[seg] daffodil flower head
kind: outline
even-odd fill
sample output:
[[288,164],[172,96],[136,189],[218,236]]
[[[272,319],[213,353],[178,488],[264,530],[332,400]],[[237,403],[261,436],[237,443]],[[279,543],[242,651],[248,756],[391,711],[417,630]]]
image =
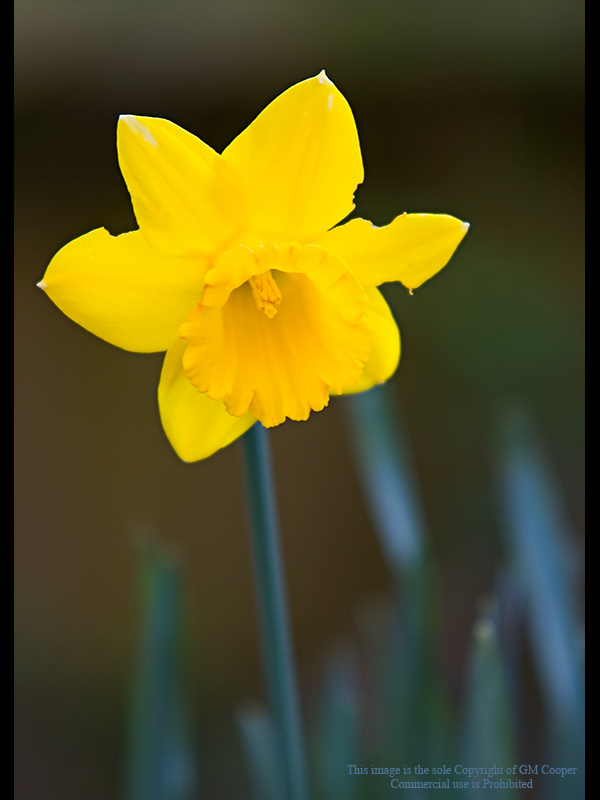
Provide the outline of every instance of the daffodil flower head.
[[168,120],[125,115],[119,118],[117,142],[119,161],[140,230],[114,237],[100,228],[69,242],[52,260],[40,285],[63,312],[93,333],[122,348],[140,352],[166,351],[158,392],[161,419],[168,438],[179,456],[188,462],[205,458],[240,436],[258,420],[268,428],[287,419],[304,420],[327,405],[330,395],[363,391],[390,378],[401,356],[398,327],[377,285],[398,280],[412,291],[445,266],[469,226],[448,215],[403,214],[381,229],[360,218],[334,227],[354,209],[353,195],[364,175],[356,125],[349,104],[323,72],[294,86],[279,96],[221,154]]

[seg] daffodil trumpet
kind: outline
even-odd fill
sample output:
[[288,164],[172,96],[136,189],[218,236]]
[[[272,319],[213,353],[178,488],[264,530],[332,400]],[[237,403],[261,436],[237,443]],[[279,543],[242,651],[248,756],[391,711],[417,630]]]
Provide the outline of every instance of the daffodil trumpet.
[[167,351],[157,392],[163,428],[176,453],[185,461],[202,460],[237,439],[258,420],[268,428],[287,419],[304,420],[327,405],[331,395],[361,392],[390,378],[400,358],[400,334],[378,285],[400,280],[411,292],[444,267],[468,229],[468,224],[444,214],[402,214],[380,229],[362,218],[337,225],[354,210],[353,194],[364,175],[356,125],[347,101],[323,72],[281,93],[221,154],[178,126],[164,119],[125,115],[120,118],[116,137],[119,161],[140,229],[116,237],[99,228],[70,242],[55,255],[39,285],[64,313],[93,333],[122,348],[140,352]]

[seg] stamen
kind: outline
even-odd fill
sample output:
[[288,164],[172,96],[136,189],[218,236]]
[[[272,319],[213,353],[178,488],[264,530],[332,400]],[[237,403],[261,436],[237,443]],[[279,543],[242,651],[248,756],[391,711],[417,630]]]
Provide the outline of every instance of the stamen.
[[276,315],[280,307],[282,295],[280,290],[269,269],[263,273],[251,277],[249,281],[257,308],[265,314],[270,320]]

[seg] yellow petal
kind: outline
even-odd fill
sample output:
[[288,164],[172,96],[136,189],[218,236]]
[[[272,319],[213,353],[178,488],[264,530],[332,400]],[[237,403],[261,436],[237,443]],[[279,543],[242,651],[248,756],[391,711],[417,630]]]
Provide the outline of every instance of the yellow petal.
[[222,402],[210,399],[207,395],[199,393],[183,373],[182,358],[187,345],[185,340],[177,338],[167,352],[163,366],[158,390],[159,406],[162,424],[168,438],[179,457],[184,461],[191,462],[206,458],[232,442],[240,436],[256,422],[256,418],[249,413],[241,417],[230,416]]
[[469,224],[447,215],[429,214],[403,214],[386,227],[377,228],[365,219],[356,219],[331,230],[314,241],[319,245],[343,258],[365,286],[375,286],[385,282],[400,281],[409,289],[417,288],[446,265],[469,228]]
[[323,71],[319,76],[294,85],[274,100],[232,143],[223,153],[224,159],[237,168],[244,184],[248,199],[248,229],[267,238],[308,243],[313,236],[325,231],[349,214],[354,207],[353,196],[357,186],[363,179],[363,170],[357,131],[350,106]]
[[142,352],[153,352],[167,349],[190,310],[196,306],[201,296],[207,264],[199,260],[168,257],[156,252],[138,231],[113,237],[104,229],[97,229],[70,242],[54,256],[40,284],[56,305],[70,318],[96,335],[124,349]]
[[366,291],[369,298],[369,304],[366,311],[366,317],[375,332],[375,340],[373,349],[361,375],[354,385],[342,389],[342,394],[348,394],[361,392],[387,380],[393,375],[399,363],[401,347],[399,330],[388,304],[379,290],[370,286]]
[[[185,373],[194,385],[214,399],[223,401],[230,413],[240,416],[250,410],[267,428],[281,423],[286,419],[306,420],[312,410],[318,411],[328,404],[330,392],[340,394],[344,386],[353,385],[359,377],[373,347],[373,331],[365,314],[369,299],[360,283],[342,260],[313,245],[303,247],[293,244],[279,247],[272,245],[260,248],[248,258],[246,248],[237,248],[223,256],[207,277],[207,292],[179,333],[190,341],[183,359]],[[229,265],[232,280],[237,281],[251,262],[262,284],[273,282],[278,295],[277,307],[265,308],[262,295],[249,279],[226,294],[223,290],[225,273]],[[217,283],[213,292],[210,282],[213,278]]]
[[182,256],[212,255],[237,237],[245,224],[245,208],[235,171],[220,155],[199,139],[173,123],[163,119],[125,115],[118,120],[117,143],[120,167],[132,198],[136,219],[144,235],[155,248],[167,254]]

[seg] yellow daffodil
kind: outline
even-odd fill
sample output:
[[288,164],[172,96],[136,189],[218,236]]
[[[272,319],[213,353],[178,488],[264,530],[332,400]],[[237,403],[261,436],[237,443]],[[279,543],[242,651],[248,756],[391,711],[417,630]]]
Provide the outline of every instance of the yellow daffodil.
[[469,226],[450,215],[404,214],[380,229],[361,218],[333,227],[354,209],[353,196],[364,175],[356,125],[347,101],[323,73],[295,85],[279,96],[220,154],[169,120],[125,115],[119,119],[117,142],[120,167],[130,192],[139,230],[114,237],[101,228],[77,238],[57,253],[39,284],[64,313],[90,331],[117,346],[139,352],[167,351],[158,391],[162,424],[173,447],[184,461],[201,460],[236,439],[258,420],[268,428],[289,419],[304,420],[327,405],[330,395],[362,391],[388,379],[396,369],[400,353],[400,332],[377,285],[396,280],[413,290],[440,270],[448,261]]

